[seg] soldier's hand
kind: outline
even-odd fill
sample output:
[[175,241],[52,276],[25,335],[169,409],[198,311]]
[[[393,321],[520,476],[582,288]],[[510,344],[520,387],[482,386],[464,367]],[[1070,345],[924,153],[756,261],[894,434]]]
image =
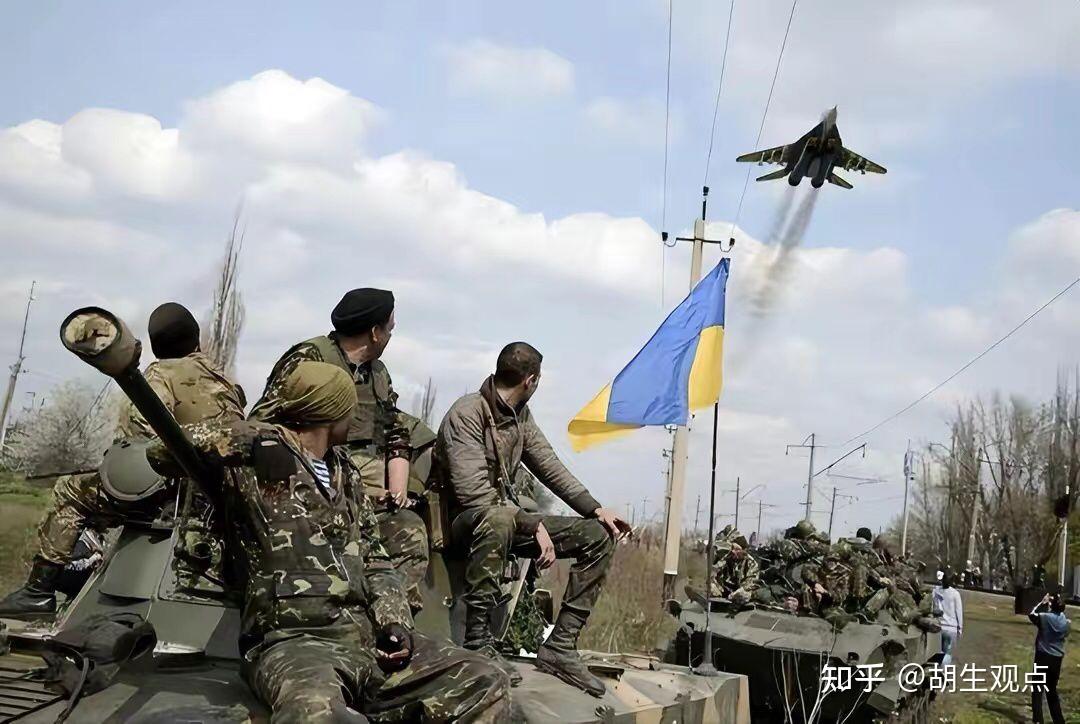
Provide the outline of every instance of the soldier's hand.
[[397,671],[407,666],[412,656],[413,644],[412,634],[406,627],[400,624],[393,623],[382,628],[376,638],[377,661],[380,667],[387,672]]
[[632,533],[632,528],[629,523],[622,518],[614,511],[610,509],[601,507],[596,509],[593,514],[595,518],[601,522],[605,527],[610,535],[617,540]]
[[539,570],[544,570],[550,567],[556,561],[556,555],[554,546],[551,537],[541,522],[537,528],[535,538],[540,550],[540,554],[534,562]]
[[394,506],[400,508],[408,507],[411,502],[408,497],[408,479],[403,480],[389,480],[387,496],[389,502]]

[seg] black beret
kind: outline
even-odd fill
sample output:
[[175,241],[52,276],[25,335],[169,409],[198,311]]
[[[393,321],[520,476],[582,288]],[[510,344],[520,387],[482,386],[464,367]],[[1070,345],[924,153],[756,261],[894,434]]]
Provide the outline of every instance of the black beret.
[[856,533],[856,537],[867,541],[871,541],[873,537],[872,531],[866,527],[860,527]]
[[182,305],[174,302],[168,302],[159,306],[151,313],[148,324],[148,330],[152,352],[159,359],[181,358],[197,350],[199,346],[200,328],[194,317],[188,309]]
[[391,291],[369,288],[361,288],[348,291],[333,309],[331,319],[334,329],[344,335],[355,335],[367,332],[374,326],[386,325],[394,308],[394,297]]

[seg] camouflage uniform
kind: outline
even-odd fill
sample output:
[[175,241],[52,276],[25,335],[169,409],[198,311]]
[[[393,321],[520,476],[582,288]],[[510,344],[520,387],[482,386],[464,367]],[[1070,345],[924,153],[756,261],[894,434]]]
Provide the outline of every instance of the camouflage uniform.
[[[560,461],[533,418],[527,404],[512,410],[498,395],[490,376],[478,391],[457,400],[441,422],[435,449],[436,474],[449,497],[452,543],[467,554],[464,601],[470,609],[490,611],[500,598],[500,582],[509,553],[535,558],[539,553],[534,536],[541,522],[550,535],[558,558],[574,558],[563,604],[587,617],[598,597],[614,551],[614,541],[600,522],[590,516],[600,505]],[[539,481],[581,516],[556,516],[525,512],[521,507],[512,483],[522,462]]]
[[355,382],[358,400],[349,429],[346,447],[350,458],[360,472],[365,490],[375,498],[375,511],[383,538],[396,567],[403,573],[413,607],[420,606],[419,585],[426,575],[429,559],[427,528],[419,515],[408,509],[391,509],[385,502],[387,462],[396,457],[409,458],[414,450],[409,436],[417,421],[397,409],[397,397],[386,365],[378,359],[358,365],[349,362],[337,341],[337,332],[296,344],[280,358],[269,375],[262,398],[256,403],[251,413],[253,419],[265,421],[281,394],[280,385],[298,363],[304,360],[331,363],[345,370]]
[[[412,617],[401,579],[383,545],[369,497],[364,496],[361,475],[343,448],[331,452],[326,461],[330,471],[330,489],[319,485],[297,436],[285,428],[245,421],[229,426],[202,424],[187,428],[192,440],[212,467],[223,470],[224,511],[229,550],[248,574],[240,640],[244,674],[255,692],[273,709],[273,722],[333,722],[349,720],[348,706],[375,721],[494,721],[506,718],[509,708],[509,683],[504,674],[478,656],[415,634],[412,660],[405,669],[387,676],[374,658],[377,631],[394,623],[411,629]],[[151,447],[150,460],[164,473],[174,464],[161,443]]]
[[[82,530],[91,527],[99,529],[117,525],[132,517],[145,517],[151,520],[160,513],[161,498],[146,505],[130,505],[111,500],[101,489],[101,482],[98,472],[60,476],[54,485],[51,504],[38,528],[40,555],[50,562],[66,565]],[[151,387],[181,425],[206,421],[229,422],[243,419],[245,402],[242,390],[214,368],[204,353],[195,352],[181,358],[160,360],[151,363],[146,369],[145,376]],[[153,437],[153,431],[129,401],[123,409],[118,427],[119,437]]]
[[[758,586],[759,580],[759,564],[749,551],[746,539],[732,526],[726,526],[717,536],[714,546],[714,558],[711,595],[728,598],[735,604],[745,604],[749,602]],[[733,554],[733,545],[740,546],[743,555],[737,556]]]

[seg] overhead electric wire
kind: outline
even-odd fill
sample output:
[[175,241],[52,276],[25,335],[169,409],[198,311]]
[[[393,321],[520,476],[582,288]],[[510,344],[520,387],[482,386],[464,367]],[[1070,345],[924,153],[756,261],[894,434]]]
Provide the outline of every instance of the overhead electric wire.
[[666,232],[666,221],[668,186],[669,153],[670,117],[671,59],[672,55],[672,36],[673,0],[669,0],[667,52],[664,139],[664,152],[661,215],[660,229],[662,234],[661,261],[661,308],[664,304],[666,273],[666,248],[673,246],[674,241],[670,246],[663,237]]
[[1004,335],[928,391],[906,406],[865,431],[850,438],[841,445],[843,446],[872,433],[906,413],[931,396],[976,363],[1018,331],[1039,314],[1080,283],[1080,276],[1070,283]]
[[[754,146],[755,150],[759,148],[768,113],[770,108],[782,61],[798,0],[793,0],[787,24],[778,56],[769,92]],[[734,231],[739,219],[747,190],[750,176],[753,165],[748,165],[743,187],[740,196],[735,215],[732,222],[730,236],[734,237]]]
[[718,85],[710,132],[704,176],[703,186],[707,187],[712,153],[714,144],[716,125],[726,67],[726,63],[731,33],[735,0],[730,1],[729,14]]

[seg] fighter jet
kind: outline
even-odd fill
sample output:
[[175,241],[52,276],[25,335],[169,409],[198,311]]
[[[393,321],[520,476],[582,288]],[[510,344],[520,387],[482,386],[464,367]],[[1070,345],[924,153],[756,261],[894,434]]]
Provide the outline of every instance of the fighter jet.
[[797,186],[804,176],[809,176],[813,187],[820,188],[826,180],[842,188],[851,189],[852,185],[833,171],[837,169],[885,174],[885,168],[843,147],[841,137],[836,124],[837,108],[834,107],[825,113],[820,123],[796,141],[791,144],[738,156],[736,162],[755,162],[759,165],[766,164],[784,164],[784,168],[757,178],[757,181],[775,180],[787,176],[789,185]]

